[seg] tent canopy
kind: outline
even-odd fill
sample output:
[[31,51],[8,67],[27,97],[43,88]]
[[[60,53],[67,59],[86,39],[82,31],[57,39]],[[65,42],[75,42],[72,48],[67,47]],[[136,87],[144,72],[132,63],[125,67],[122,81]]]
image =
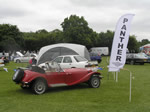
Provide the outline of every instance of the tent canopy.
[[147,44],[141,47],[147,48],[150,48],[150,44]]
[[52,60],[58,56],[63,55],[79,55],[86,58],[86,59],[90,60],[89,52],[88,51],[86,47],[82,45],[77,44],[61,43],[59,44],[55,44],[46,46],[41,48],[39,52],[39,54],[37,59],[37,63],[38,65],[47,61],[51,61]]
[[150,55],[150,44],[147,44],[145,45],[141,47],[140,46],[140,51],[146,53],[144,54]]

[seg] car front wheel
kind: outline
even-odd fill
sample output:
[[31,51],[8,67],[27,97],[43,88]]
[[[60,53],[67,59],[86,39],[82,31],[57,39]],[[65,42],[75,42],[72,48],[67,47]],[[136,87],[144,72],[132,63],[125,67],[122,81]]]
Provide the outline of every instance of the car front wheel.
[[92,76],[90,80],[89,81],[89,86],[93,88],[98,88],[100,85],[100,78],[97,76]]
[[34,93],[39,95],[44,93],[47,89],[47,85],[45,81],[40,79],[37,80],[33,83],[32,88],[31,88]]

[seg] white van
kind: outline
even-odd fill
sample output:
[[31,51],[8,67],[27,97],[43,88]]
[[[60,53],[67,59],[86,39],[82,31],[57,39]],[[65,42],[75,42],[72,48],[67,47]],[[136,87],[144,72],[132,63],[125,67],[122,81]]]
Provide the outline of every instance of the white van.
[[108,47],[94,47],[90,49],[90,53],[94,53],[104,56],[105,54],[105,56],[109,55],[109,51]]

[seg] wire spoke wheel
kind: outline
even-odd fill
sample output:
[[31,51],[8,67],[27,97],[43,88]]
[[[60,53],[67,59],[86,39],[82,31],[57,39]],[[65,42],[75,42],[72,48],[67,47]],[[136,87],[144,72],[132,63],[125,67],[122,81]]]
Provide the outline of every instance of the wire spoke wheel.
[[47,87],[45,81],[41,80],[36,80],[33,85],[32,88],[33,92],[36,94],[42,94],[46,91]]
[[100,85],[100,81],[99,77],[95,76],[92,76],[89,82],[89,86],[93,88],[98,88]]

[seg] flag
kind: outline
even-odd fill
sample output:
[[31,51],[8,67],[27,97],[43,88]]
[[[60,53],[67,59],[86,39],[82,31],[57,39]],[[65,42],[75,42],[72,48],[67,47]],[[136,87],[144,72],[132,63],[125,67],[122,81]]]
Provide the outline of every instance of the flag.
[[8,69],[6,68],[2,68],[7,72],[8,72]]
[[96,68],[99,70],[103,70],[104,69],[100,67]]
[[14,69],[13,68],[14,72],[18,71],[15,69]]
[[122,16],[117,23],[115,32],[113,40],[112,48],[111,52],[110,63],[108,67],[109,67],[109,71],[118,71],[122,68],[123,68],[124,65],[126,60],[126,52],[129,36],[131,21],[134,15],[135,14],[126,14]]

